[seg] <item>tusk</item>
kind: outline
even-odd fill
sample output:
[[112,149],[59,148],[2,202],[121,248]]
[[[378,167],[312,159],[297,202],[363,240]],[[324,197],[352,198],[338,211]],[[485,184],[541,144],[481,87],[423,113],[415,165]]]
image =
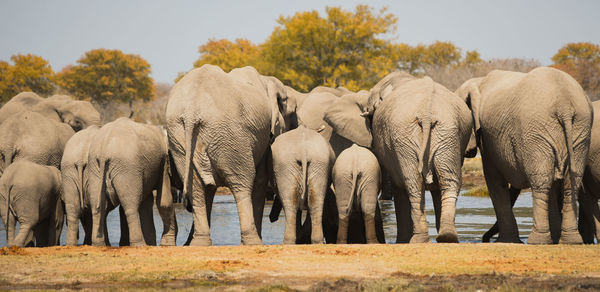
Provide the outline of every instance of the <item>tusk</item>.
[[318,133],[322,132],[326,127],[327,126],[323,125],[318,129],[316,130]]
[[364,112],[359,115],[362,117],[366,117],[370,115],[371,114],[367,111]]

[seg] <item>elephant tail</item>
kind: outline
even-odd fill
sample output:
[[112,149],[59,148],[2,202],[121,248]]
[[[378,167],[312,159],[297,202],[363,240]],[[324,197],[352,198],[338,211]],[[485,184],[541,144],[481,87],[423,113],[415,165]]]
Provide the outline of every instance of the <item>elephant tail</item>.
[[431,172],[430,163],[430,154],[429,156],[430,148],[431,132],[433,127],[435,123],[432,121],[431,117],[428,116],[420,120],[422,128],[422,140],[420,145],[420,149],[418,159],[418,171],[422,176],[425,183],[429,184],[433,182],[433,177]]
[[12,185],[5,189],[6,201],[6,215],[4,223],[5,227],[8,233],[8,225],[10,208],[10,194],[12,190]]
[[84,208],[84,178],[83,171],[84,173],[85,164],[78,167],[77,168],[77,173],[78,177],[76,177],[80,180],[79,183],[78,193],[79,195],[79,204],[82,211]]
[[301,210],[307,209],[308,175],[307,171],[308,166],[307,155],[305,148],[307,147],[303,147],[301,161],[301,180],[300,184],[301,188],[299,194],[300,195],[299,200],[299,206]]
[[575,165],[573,149],[572,128],[572,115],[562,115],[562,119],[564,134],[566,142],[568,156],[569,162],[569,174],[571,186],[571,192],[573,195],[576,194],[578,186],[575,185],[575,173],[573,169]]
[[359,175],[357,172],[356,162],[355,160],[352,167],[351,176],[351,191],[349,201],[346,210],[346,216],[349,216],[355,204],[357,204],[360,202],[360,198],[358,198],[358,195],[356,190],[358,177]]
[[186,197],[192,193],[192,188],[193,172],[192,168],[194,165],[193,161],[195,148],[197,141],[197,130],[198,126],[197,123],[184,121],[183,124],[185,135],[185,164],[183,182],[183,196]]
[[95,207],[98,211],[104,204],[103,200],[106,198],[106,191],[107,187],[106,185],[107,175],[109,164],[109,159],[102,157],[99,162],[100,179],[100,192],[96,195],[98,195],[97,205]]

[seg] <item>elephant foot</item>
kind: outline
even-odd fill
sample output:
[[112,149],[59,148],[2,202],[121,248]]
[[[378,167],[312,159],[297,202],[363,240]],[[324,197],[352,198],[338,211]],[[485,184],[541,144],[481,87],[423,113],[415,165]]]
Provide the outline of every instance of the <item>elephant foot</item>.
[[380,242],[376,239],[367,239],[367,244],[379,244]]
[[189,245],[192,246],[210,246],[212,245],[212,241],[210,237],[211,236],[197,236],[195,234]]
[[161,246],[175,246],[176,244],[175,237],[173,236],[164,236],[161,238],[160,245]]
[[242,245],[263,245],[263,243],[259,236],[243,236],[242,234],[242,238],[241,241]]
[[563,231],[562,233],[561,231],[561,236],[559,242],[559,244],[583,244],[583,241],[581,236],[579,232],[575,231],[567,232]]
[[106,244],[104,240],[100,240],[96,241],[92,241],[92,246],[102,247],[107,245]]
[[549,244],[553,244],[552,237],[551,239],[551,235],[550,231],[541,233],[534,230],[532,230],[527,241],[528,244],[536,245]]
[[146,246],[146,243],[143,241],[139,241],[141,242],[131,242],[131,246],[135,247],[139,247]]
[[68,241],[64,244],[67,246],[77,246],[78,244],[78,242],[76,241]]
[[411,238],[409,243],[427,243],[431,242],[429,238],[429,237],[428,233],[421,233],[419,234],[415,233]]
[[437,237],[436,236],[436,241],[439,243],[458,243],[458,235],[455,229],[451,229],[450,228],[446,229],[441,229]]

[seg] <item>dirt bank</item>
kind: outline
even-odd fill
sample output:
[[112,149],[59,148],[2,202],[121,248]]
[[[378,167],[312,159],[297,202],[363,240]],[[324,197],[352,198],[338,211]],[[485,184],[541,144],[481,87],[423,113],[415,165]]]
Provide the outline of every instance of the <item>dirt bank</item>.
[[79,247],[28,248],[0,248],[0,289],[17,288],[129,288],[172,287],[217,290],[225,288],[253,288],[313,290],[333,290],[346,289],[387,290],[391,288],[416,289],[453,289],[460,290],[500,288],[553,289],[600,289],[600,249],[596,246],[535,246],[504,244],[418,244],[414,245],[328,245],[306,246],[251,246],[109,248]]

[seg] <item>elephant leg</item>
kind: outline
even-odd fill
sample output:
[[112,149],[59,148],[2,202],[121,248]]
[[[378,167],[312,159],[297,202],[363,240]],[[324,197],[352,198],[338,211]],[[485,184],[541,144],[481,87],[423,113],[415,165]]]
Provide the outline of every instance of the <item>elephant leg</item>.
[[323,208],[323,220],[322,218],[323,225],[323,229],[326,243],[336,243],[338,230],[338,211],[336,203],[336,198],[334,193],[331,187],[328,187],[325,196],[325,200]]
[[425,212],[425,204],[423,186],[412,186],[408,188],[408,195],[410,203],[411,209],[411,218],[413,222],[413,234],[410,240],[410,243],[421,243],[430,242]]
[[[67,233],[66,246],[75,246],[78,244],[79,230],[79,223],[81,216],[82,218],[82,213],[81,208],[76,208],[71,206],[66,209],[71,211],[67,213]],[[88,235],[88,230],[86,230],[86,238]],[[85,224],[83,224],[84,228],[85,230]]]
[[562,191],[563,187],[562,180],[554,181],[550,189],[548,197],[548,213],[550,232],[553,245],[559,243],[561,235],[562,215],[561,211],[563,206],[563,193]]
[[456,230],[455,223],[456,205],[456,201],[459,193],[458,189],[443,189],[441,197],[441,210],[440,227],[436,241],[439,242],[443,242],[458,243],[458,234]]
[[[315,178],[312,184],[308,183],[308,199],[309,211],[310,219],[312,225],[311,232],[311,244],[324,244],[324,235],[322,226],[323,209],[326,191],[328,186],[327,179],[320,179],[324,181]],[[326,178],[328,174],[322,174],[321,178],[325,177]]]
[[580,190],[580,195],[578,196],[579,206],[579,223],[578,228],[581,235],[582,239],[585,244],[593,244],[596,231],[594,220],[594,213],[592,209],[594,204],[598,208],[596,200],[591,198],[591,195],[586,187],[582,190]]
[[267,155],[265,155],[259,164],[256,169],[256,175],[254,180],[252,198],[253,215],[256,228],[258,234],[262,239],[262,222],[268,184],[268,173],[266,161],[267,161]]
[[439,234],[442,203],[442,198],[441,191],[437,188],[430,190],[431,195],[434,209],[436,224],[436,229]]
[[543,190],[535,189],[532,191],[533,201],[533,228],[529,236],[528,240],[528,244],[553,244],[550,231],[548,211],[548,204],[549,190]]
[[154,222],[153,213],[153,197],[151,193],[146,196],[146,197],[142,202],[139,208],[139,214],[143,237],[147,245],[156,246],[156,230]]
[[88,187],[90,191],[90,201],[92,221],[92,231],[91,240],[93,246],[106,246],[106,239],[107,235],[106,230],[106,220],[108,201],[105,190],[103,188],[103,183],[100,178],[95,175],[91,175],[88,181]]
[[[48,231],[49,233],[49,245],[52,246],[56,245],[60,245],[60,238],[62,231],[64,223],[64,207],[62,202],[58,198],[54,209],[50,216],[49,222],[50,228]],[[58,193],[57,196],[61,196]],[[79,227],[76,225],[77,229]]]
[[192,225],[188,234],[188,239],[187,237],[185,244],[184,242],[184,246],[188,246],[190,245],[192,240],[193,240],[194,230],[194,224],[192,221]]
[[559,243],[564,244],[582,244],[583,242],[582,238],[578,230],[577,217],[575,210],[577,206],[576,204],[577,196],[577,189],[574,190],[575,192],[572,191],[571,182],[570,180],[565,180],[563,186],[562,218],[561,227],[561,234],[560,238]]
[[348,206],[351,196],[355,196],[350,192],[352,191],[346,183],[342,185],[337,185],[336,192],[336,207],[338,211],[338,228],[336,242],[338,244],[344,244],[348,243],[348,228],[350,216],[352,213],[352,206]]
[[[160,244],[162,246],[176,246],[176,239],[178,231],[177,221],[176,219],[174,207],[172,201],[169,206],[161,206],[157,196],[157,201],[156,203],[159,214],[163,223],[163,231],[161,235]],[[168,196],[168,200],[173,200],[173,199],[169,192]]]
[[[295,194],[287,193],[280,193],[282,199],[282,203],[285,216],[285,229],[284,233],[283,244],[296,244],[297,236],[298,236],[297,229],[298,226],[301,225],[301,216],[298,216],[298,212],[296,203],[298,202],[292,197]],[[285,191],[284,189],[280,191]]]
[[88,211],[84,211],[81,213],[83,213],[81,218],[82,224],[83,229],[85,234],[83,244],[86,245],[91,245],[92,227],[92,217],[90,212]]
[[[484,234],[482,238],[482,242],[490,242],[491,237],[492,237],[497,234],[499,230],[498,226],[498,222],[494,222],[496,223]],[[521,189],[513,188],[512,185],[509,189],[511,202],[511,208],[515,206],[514,205],[521,191]]]
[[379,206],[379,204],[376,205],[375,216],[375,230],[377,239],[379,243],[384,244],[386,243],[385,239],[385,235],[383,227],[383,219],[381,210]]
[[192,183],[194,184],[192,198],[191,198],[193,210],[193,223],[192,227],[193,237],[189,244],[192,246],[208,246],[212,245],[210,234],[209,216],[207,208],[206,195],[206,186],[198,179],[194,179]]
[[[113,184],[126,218],[129,231],[129,237],[131,246],[144,246],[148,243],[145,242],[140,219],[140,212],[144,201],[142,183],[141,179],[141,174],[137,173],[122,173],[114,178],[113,179]],[[150,206],[152,202],[150,199]]]
[[487,163],[484,162],[484,174],[494,209],[496,214],[499,232],[497,242],[522,243],[519,237],[518,228],[514,214],[512,209],[511,200],[508,184],[494,168],[486,167]]
[[47,218],[37,223],[33,229],[36,243],[35,247],[45,247],[49,246],[49,237],[50,222],[49,218]]
[[338,244],[347,244],[348,236],[348,229],[349,217],[346,213],[346,210],[342,210],[338,209],[338,230],[336,242]]
[[9,211],[7,215],[7,218],[5,222],[7,222],[7,226],[5,226],[6,230],[7,237],[6,246],[10,246],[14,245],[15,237],[16,223],[16,219],[14,215]]
[[20,225],[19,231],[14,241],[14,245],[19,247],[23,247],[30,242],[33,238],[34,231],[32,225],[28,223],[25,223]]
[[379,243],[379,241],[376,232],[376,224],[375,219],[378,206],[377,197],[378,192],[378,188],[370,186],[366,188],[362,191],[361,198],[361,209],[364,222],[365,230],[365,239],[367,244],[375,243]]
[[[119,211],[120,231],[121,229],[120,237],[119,246],[130,246],[130,238],[129,227],[127,222],[127,218],[123,206],[119,206]],[[107,245],[109,245],[108,242]]]
[[397,226],[397,236],[396,243],[408,243],[413,235],[413,223],[411,215],[411,205],[409,199],[408,194],[404,188],[395,187],[394,198],[394,202],[396,218]]

